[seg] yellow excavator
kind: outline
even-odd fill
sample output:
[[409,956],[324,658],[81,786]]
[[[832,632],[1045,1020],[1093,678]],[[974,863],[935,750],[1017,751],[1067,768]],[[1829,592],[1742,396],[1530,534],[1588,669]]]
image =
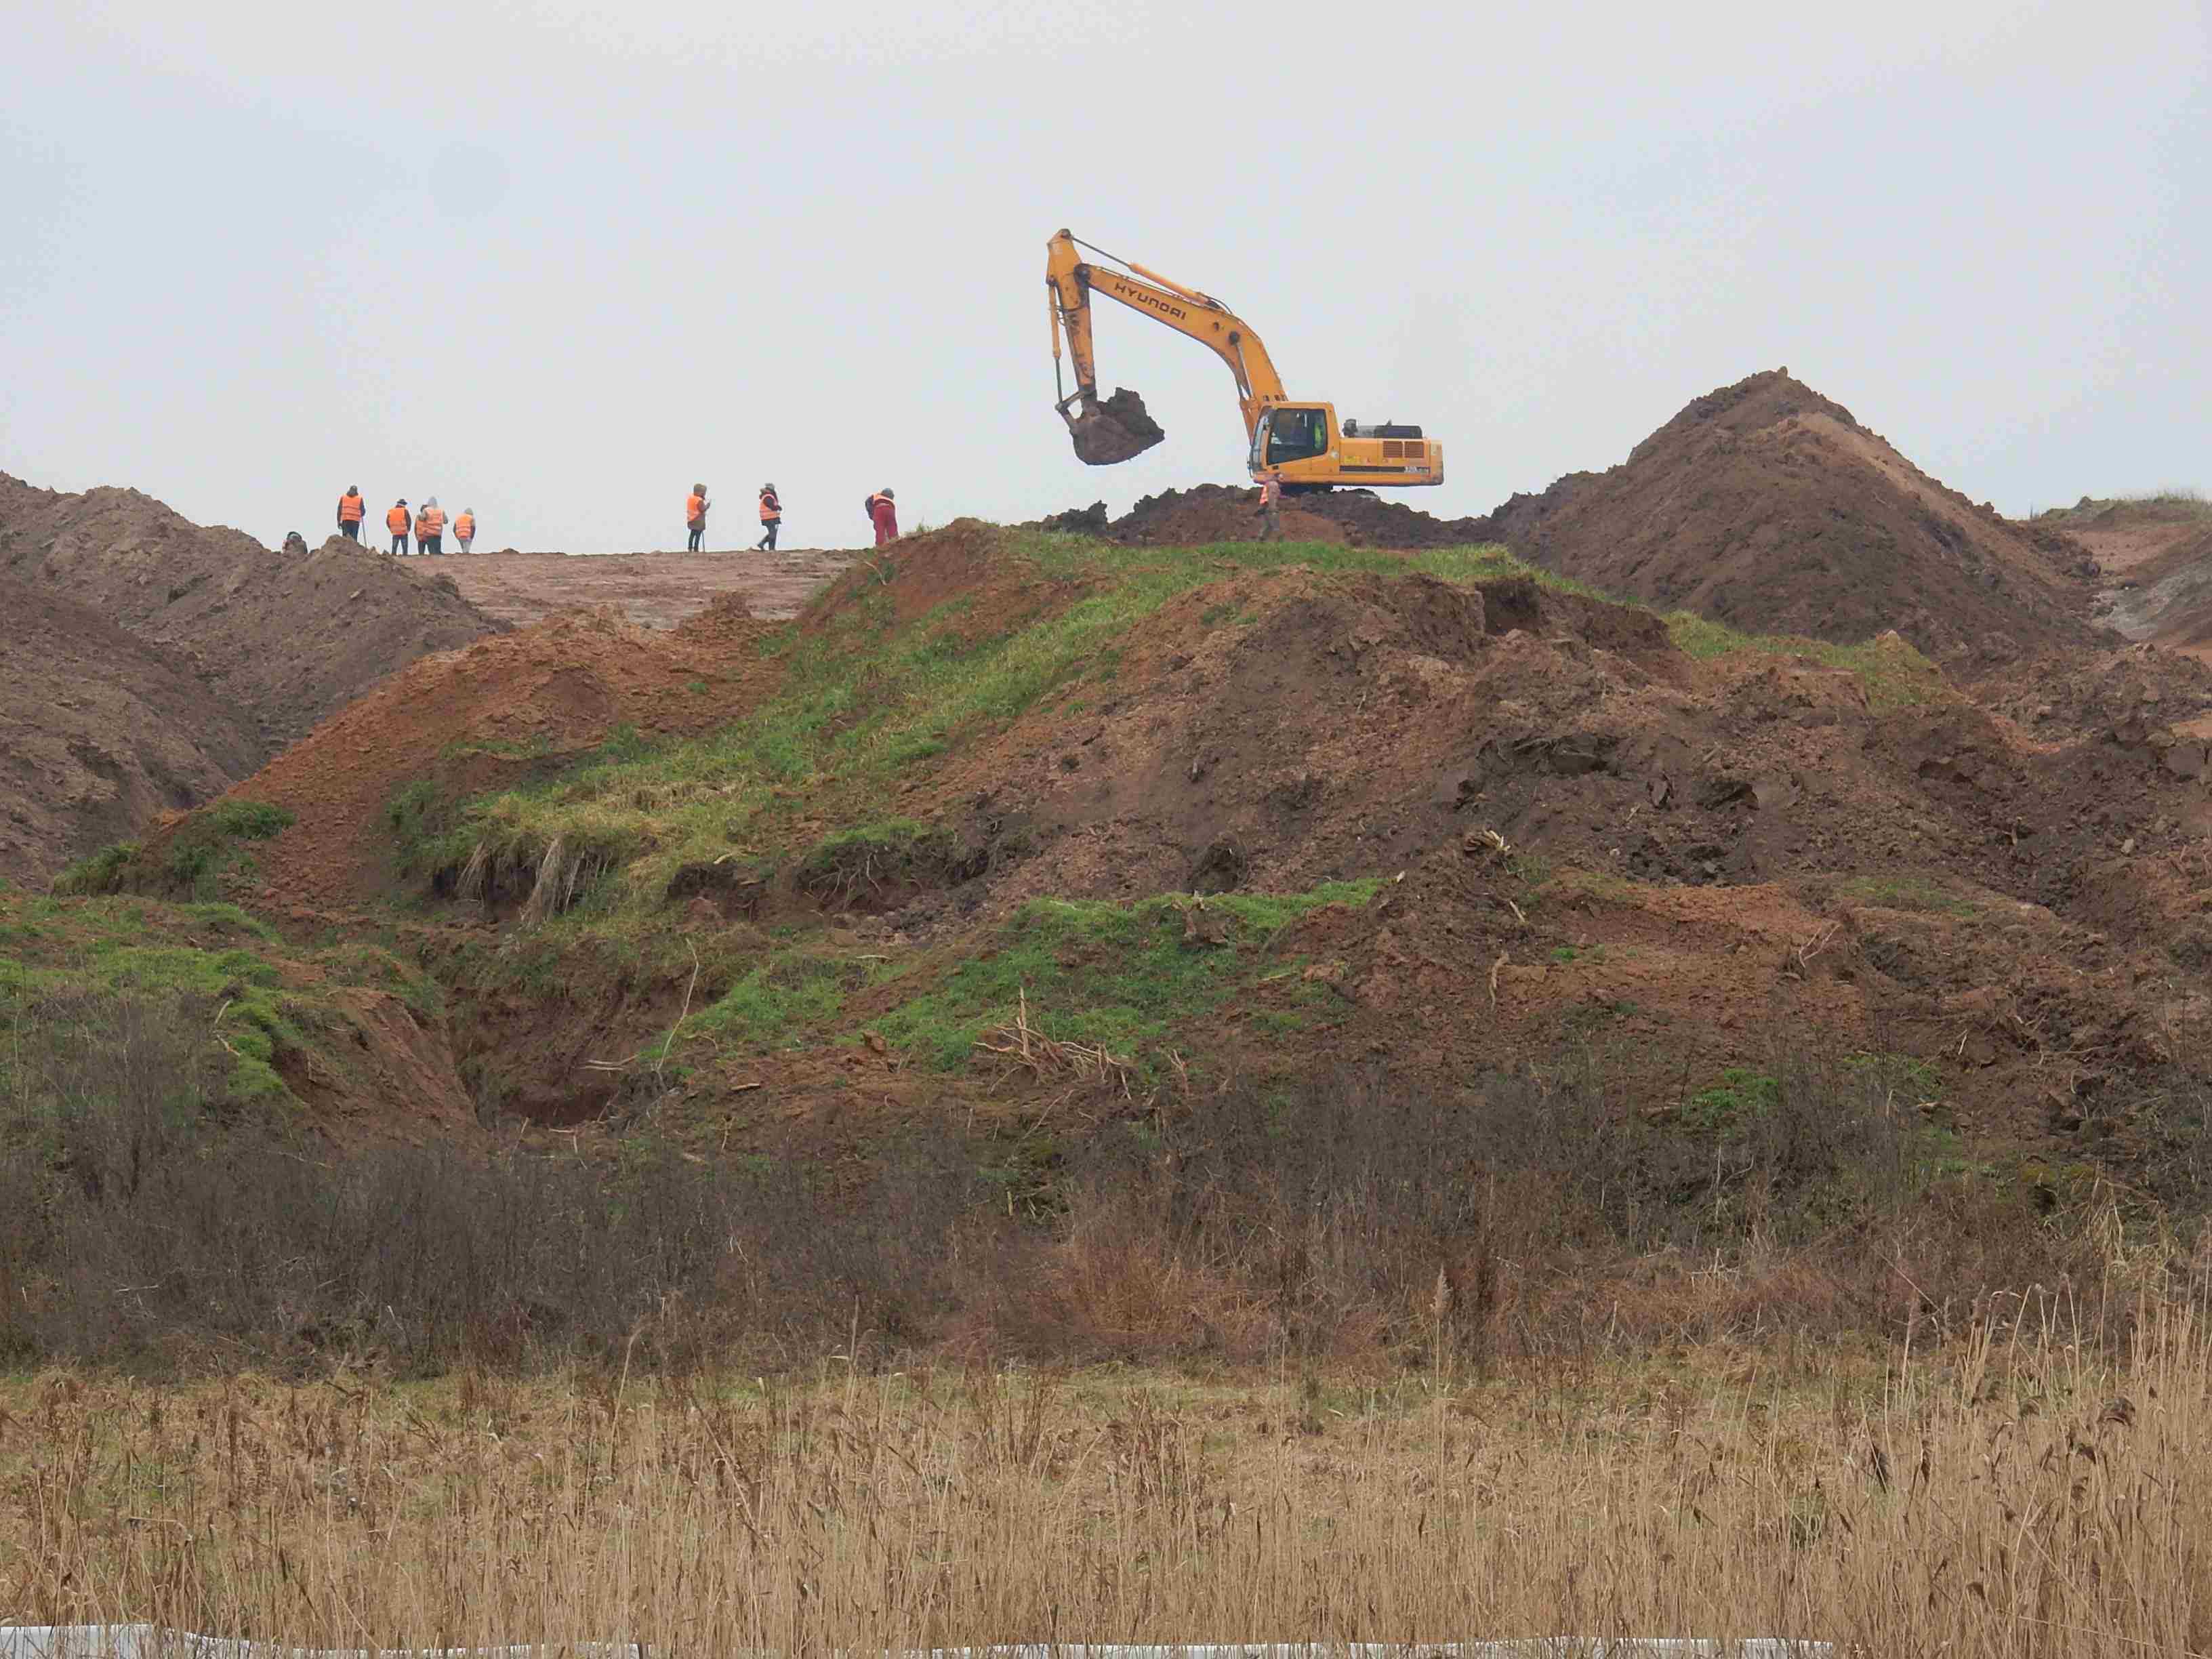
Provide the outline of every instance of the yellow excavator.
[[[1126,461],[1165,438],[1137,393],[1124,389],[1103,400],[1098,394],[1090,300],[1095,290],[1209,347],[1227,363],[1235,380],[1249,442],[1249,466],[1253,476],[1276,471],[1290,492],[1324,489],[1335,486],[1388,487],[1437,485],[1443,481],[1442,446],[1414,425],[1338,423],[1333,404],[1290,399],[1264,345],[1253,330],[1216,299],[1078,240],[1063,228],[1048,240],[1048,281],[1051,306],[1057,410],[1069,427],[1078,459],[1095,466]],[[1076,385],[1067,392],[1061,373],[1063,337]],[[1084,250],[1108,264],[1086,261]]]

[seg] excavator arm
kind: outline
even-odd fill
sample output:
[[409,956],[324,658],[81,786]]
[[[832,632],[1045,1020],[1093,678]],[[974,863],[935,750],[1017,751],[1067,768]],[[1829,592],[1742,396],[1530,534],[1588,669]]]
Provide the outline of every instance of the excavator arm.
[[[1099,398],[1090,297],[1098,292],[1207,346],[1226,363],[1234,377],[1249,441],[1264,412],[1287,395],[1263,343],[1251,329],[1219,301],[1129,261],[1117,260],[1061,230],[1048,241],[1048,274],[1056,382],[1060,380],[1062,339],[1073,369],[1074,391],[1060,383],[1057,409],[1072,430],[1079,459],[1095,465],[1127,459],[1165,437],[1133,392],[1117,391],[1112,398]],[[1111,265],[1085,262],[1079,248],[1114,261]]]

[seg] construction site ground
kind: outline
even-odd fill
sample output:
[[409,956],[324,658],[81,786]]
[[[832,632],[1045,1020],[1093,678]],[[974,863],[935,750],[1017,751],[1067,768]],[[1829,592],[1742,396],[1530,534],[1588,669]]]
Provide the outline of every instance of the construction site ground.
[[[1482,520],[1440,522],[1356,491],[1296,503],[1285,544],[1260,544],[1249,492],[1214,486],[1014,528],[964,520],[839,569],[841,555],[478,555],[380,574],[477,618],[468,637],[409,656],[210,805],[145,825],[140,843],[71,872],[79,904],[146,904],[179,939],[213,926],[317,1018],[275,1026],[266,1069],[308,1111],[352,1133],[659,1133],[712,1156],[797,1154],[847,1170],[917,1123],[999,1139],[1017,1188],[1089,1134],[1202,1103],[1233,1079],[1283,1085],[1358,1060],[1439,1096],[1598,1054],[1643,1121],[1708,1133],[1715,1103],[1808,1054],[1872,1075],[1970,1166],[2062,1186],[2072,1170],[2148,1195],[2170,1190],[2174,1120],[2143,1104],[2212,1080],[2203,968],[2212,958],[2212,667],[2102,625],[2097,526],[2010,522],[1948,491],[1819,394],[1772,374],[1700,398],[1609,473],[1575,476]],[[65,971],[70,900],[14,895],[6,918],[48,976]],[[2185,557],[2189,523],[2130,567]]]
[[447,576],[462,597],[487,616],[510,627],[527,626],[561,611],[611,606],[627,622],[648,629],[670,629],[724,593],[740,593],[756,616],[777,620],[795,615],[810,595],[852,562],[852,553],[786,547],[772,553],[747,548],[696,553],[660,551],[599,556],[574,556],[555,552],[520,553],[511,550],[404,562],[406,570]]

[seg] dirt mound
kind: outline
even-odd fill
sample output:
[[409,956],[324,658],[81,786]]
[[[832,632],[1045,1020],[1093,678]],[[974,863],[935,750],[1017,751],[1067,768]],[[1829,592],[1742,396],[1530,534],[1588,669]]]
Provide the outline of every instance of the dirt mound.
[[738,717],[778,672],[757,648],[763,629],[736,596],[726,595],[672,633],[653,633],[623,623],[611,611],[571,615],[419,660],[346,708],[233,792],[236,799],[276,804],[296,814],[296,824],[258,848],[262,887],[278,908],[343,908],[370,897],[386,879],[392,842],[386,810],[406,786],[423,781],[458,796],[561,771],[627,727],[645,738],[693,733]]
[[[1122,518],[1108,521],[1103,504],[1059,514],[1040,522],[1040,528],[1077,531],[1129,545],[1194,545],[1257,539],[1261,532],[1257,488],[1204,485],[1142,497]],[[1486,519],[1439,520],[1403,501],[1383,499],[1370,489],[1342,489],[1291,496],[1282,513],[1285,535],[1291,539],[1357,546],[1414,550],[1478,544],[1495,539]]]
[[[1790,1030],[1855,1052],[1948,1053],[1958,1099],[1984,1128],[2034,1140],[2112,1072],[2172,1063],[2203,1019],[2181,956],[2212,884],[2212,809],[2203,759],[2157,717],[2167,702],[2195,708],[2155,661],[2110,664],[2063,695],[2066,715],[2027,731],[1953,688],[1904,640],[1891,635],[1857,669],[1750,649],[1703,661],[1680,653],[1657,617],[1509,580],[1474,584],[1298,568],[1237,574],[1176,599],[1120,636],[1111,681],[1038,706],[899,795],[897,811],[1013,848],[985,876],[898,903],[887,924],[922,940],[1010,916],[1027,899],[1301,890],[1323,881],[1382,876],[1382,900],[1311,924],[1293,947],[1352,1014],[1327,1040],[1348,1053],[1383,1052],[1444,1084],[1487,1066],[1545,1056],[1567,1031],[1669,1044],[1670,1064],[1735,1065]],[[1279,1024],[1261,1048],[1287,1053]],[[1221,1053],[1252,1037],[1224,1029]]]
[[1892,629],[1944,663],[1975,672],[2051,648],[2087,645],[2087,551],[2062,532],[2009,521],[1929,478],[1844,410],[1778,370],[1758,374],[1695,400],[1606,473],[1568,475],[1540,495],[1516,495],[1491,517],[1495,534],[1518,554],[1595,586],[1669,608],[1686,608],[1749,630],[1856,642]]
[[216,696],[251,723],[264,759],[395,670],[428,653],[453,648],[499,627],[462,598],[449,580],[335,537],[306,556],[282,555],[229,528],[198,526],[138,491],[103,487],[76,495],[46,491],[0,474],[0,568],[34,587],[86,606],[130,633],[181,652]]
[[251,770],[259,756],[259,737],[228,702],[211,695],[183,658],[164,647],[135,638],[94,611],[6,575],[0,575],[0,659],[7,664],[7,697],[0,704],[0,789],[8,805],[0,822],[0,874],[17,881],[44,882],[70,859],[135,834],[162,811],[182,810],[212,797]]

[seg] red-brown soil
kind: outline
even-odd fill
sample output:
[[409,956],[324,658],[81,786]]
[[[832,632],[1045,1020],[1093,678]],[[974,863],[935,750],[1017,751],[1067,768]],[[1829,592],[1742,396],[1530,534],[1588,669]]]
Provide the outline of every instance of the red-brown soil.
[[[1791,1042],[1948,1058],[1962,1123],[2019,1144],[2075,1133],[2112,1074],[2204,1060],[2207,1011],[2191,965],[2212,950],[2212,808],[2203,746],[2173,730],[2212,707],[2212,674],[2168,653],[2083,653],[2069,676],[2019,669],[1967,690],[1944,684],[1892,635],[1897,672],[1862,677],[1810,659],[1748,651],[1705,662],[1683,656],[1656,617],[1505,580],[1477,586],[1297,570],[1234,574],[1173,602],[1121,637],[1111,683],[1074,687],[897,793],[898,813],[1000,833],[1035,850],[964,888],[908,901],[879,921],[877,949],[943,949],[1034,896],[1127,897],[1239,886],[1273,891],[1378,872],[1394,879],[1384,902],[1304,923],[1297,939],[1352,1012],[1324,1045],[1445,1079],[1546,1052],[1571,1030],[1668,1053],[1669,1064],[1757,1063]],[[927,539],[909,545],[894,582],[948,594]],[[1299,1048],[1276,1033],[1255,1048],[1231,1024],[1217,1034],[1221,1050],[1267,1064]],[[945,549],[950,569],[971,567],[970,549]]]
[[706,730],[742,714],[775,671],[757,651],[760,629],[738,596],[727,595],[670,634],[647,632],[605,611],[574,614],[418,660],[340,712],[234,792],[238,798],[280,805],[297,814],[297,824],[258,850],[266,890],[290,907],[343,909],[370,897],[389,883],[386,805],[406,784],[428,780],[463,793],[494,788],[563,768],[627,725],[648,738]]
[[[1502,579],[1462,590],[1424,577],[1291,569],[1228,572],[1127,629],[1105,665],[865,801],[823,798],[793,835],[888,812],[989,836],[1006,855],[958,887],[853,896],[849,939],[881,962],[951,966],[1030,896],[1123,897],[1382,876],[1375,903],[1318,911],[1278,943],[1303,965],[1186,1036],[1207,1066],[1302,1069],[1372,1054],[1410,1078],[1455,1085],[1492,1065],[1548,1060],[1571,1040],[1619,1046],[1653,1075],[1654,1098],[1728,1064],[1765,1064],[1786,1048],[1915,1055],[1939,1066],[1952,1119],[1990,1143],[2056,1151],[2122,1144],[2128,1128],[2100,1115],[2114,1079],[2212,1071],[2201,964],[2212,959],[2212,805],[2202,742],[2180,731],[2212,708],[2212,671],[2157,650],[2087,652],[1948,684],[1895,635],[1875,642],[1862,674],[1766,651],[1692,659],[1652,614]],[[574,616],[422,661],[333,719],[238,793],[292,807],[300,823],[257,850],[268,906],[319,924],[386,886],[385,802],[416,778],[474,791],[564,765],[627,721],[648,732],[698,731],[742,714],[779,678],[743,608],[726,602],[669,635]],[[939,1085],[866,1047],[718,1064],[695,1083],[702,1110],[741,1112],[750,1133],[866,1138],[935,1101],[1022,1098],[1018,1079]],[[965,598],[955,629],[1079,603],[1085,584],[1044,578],[989,528],[964,521],[849,572],[801,624],[813,640],[855,609],[908,622]],[[687,986],[595,988],[475,1015],[510,1039],[502,1063],[548,1067],[532,1109],[557,1116],[580,1055],[626,1054],[669,1026]],[[668,926],[699,938],[745,928],[711,904],[675,902]],[[852,999],[851,1020],[914,994],[910,977]],[[1216,948],[1194,899],[1188,948]],[[1319,994],[1342,1018],[1302,1030]]]
[[1747,630],[1856,642],[1893,628],[1930,655],[1966,673],[2091,641],[2084,623],[2093,573],[2087,552],[2063,532],[2010,521],[1929,477],[1842,407],[1777,370],[1700,397],[1607,472],[1565,476],[1540,495],[1517,495],[1491,516],[1492,533],[1520,555],[1594,586],[1668,608],[1686,608]]
[[272,551],[234,529],[198,526],[138,491],[101,487],[76,495],[42,490],[0,473],[0,568],[30,586],[88,607],[131,635],[171,647],[191,662],[212,694],[249,723],[264,759],[395,669],[428,653],[451,648],[497,628],[447,583],[336,536],[304,557]]
[[[488,616],[511,627],[525,627],[562,611],[612,606],[623,619],[644,629],[671,629],[726,592],[741,593],[754,617],[773,621],[796,615],[811,593],[852,563],[851,552],[781,548],[773,555],[748,549],[707,553],[660,552],[601,556],[506,551],[449,556],[434,563],[435,573],[453,581],[462,597]],[[424,568],[410,560],[410,574]]]
[[132,836],[161,812],[182,810],[212,797],[251,770],[261,756],[258,733],[198,681],[190,664],[166,647],[134,638],[96,612],[12,578],[0,574],[0,661],[6,664],[6,695],[0,706],[0,875],[18,882],[43,883],[70,859]]

